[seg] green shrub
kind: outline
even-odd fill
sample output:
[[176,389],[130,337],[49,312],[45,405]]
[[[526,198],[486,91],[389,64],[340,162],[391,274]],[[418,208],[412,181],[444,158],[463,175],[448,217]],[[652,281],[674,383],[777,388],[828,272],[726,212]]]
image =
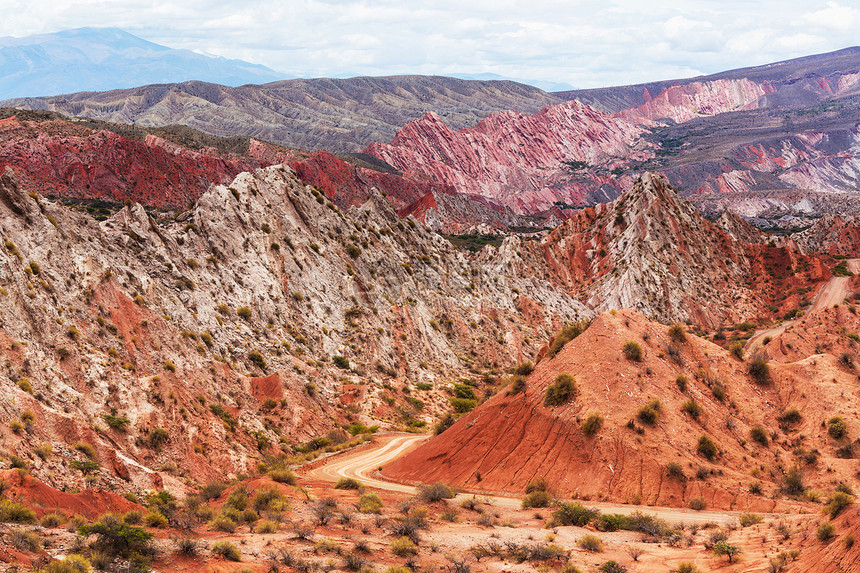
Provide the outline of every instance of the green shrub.
[[350,364],[347,358],[339,355],[335,355],[332,359],[333,364],[339,368],[345,370],[350,370]]
[[566,344],[580,335],[588,327],[588,323],[582,321],[570,324],[569,324],[562,328],[562,330],[553,338],[551,343],[548,348],[547,355],[550,358],[554,357]]
[[730,344],[729,348],[729,352],[733,355],[739,360],[743,360],[744,356],[744,349],[743,344],[739,341],[735,341]]
[[698,439],[697,448],[697,452],[711,462],[717,455],[719,450],[716,444],[712,439],[705,435],[703,435]]
[[680,392],[686,392],[688,385],[688,378],[684,375],[678,375],[676,379],[676,384]]
[[824,506],[823,511],[828,515],[830,519],[834,519],[836,517],[849,505],[854,504],[854,498],[845,492],[837,491],[830,498],[827,504]]
[[236,309],[237,315],[247,321],[250,321],[252,317],[252,312],[250,308],[246,306],[241,306]]
[[587,508],[578,502],[559,502],[557,510],[553,512],[552,517],[553,524],[563,526],[576,526],[583,527],[596,518],[599,513],[597,510]]
[[824,522],[817,528],[816,533],[816,538],[821,542],[827,542],[834,536],[835,530],[834,526],[829,522]]
[[256,350],[251,350],[247,356],[249,361],[253,363],[259,370],[264,371],[266,370],[266,362],[263,356],[260,352]]
[[521,392],[526,388],[527,384],[526,377],[522,375],[514,375],[511,380],[511,383],[508,389],[507,393],[510,395],[517,394]]
[[125,430],[128,426],[130,424],[130,420],[127,418],[115,416],[108,414],[102,416],[105,421],[111,428],[119,430]]
[[347,477],[343,477],[334,485],[335,489],[348,489],[359,490],[364,489],[362,485],[357,479]]
[[800,495],[805,489],[802,476],[798,468],[794,465],[783,477],[782,491],[790,495]]
[[766,430],[761,426],[756,426],[750,429],[750,436],[752,440],[766,447],[769,445],[769,437]]
[[742,528],[748,527],[762,522],[764,518],[760,515],[752,513],[743,513],[739,518],[739,522]]
[[375,493],[367,492],[369,493],[364,493],[359,497],[358,508],[359,512],[364,513],[380,514],[383,507],[383,503],[380,497]]
[[34,523],[36,520],[36,514],[33,510],[22,504],[4,499],[0,499],[0,522],[25,523]]
[[689,500],[688,507],[693,510],[698,511],[704,510],[706,507],[706,501],[702,498],[698,497],[696,498],[692,498]]
[[267,475],[274,481],[285,484],[290,485],[295,485],[297,481],[295,474],[291,470],[283,468],[269,470]]
[[603,424],[604,418],[600,413],[595,412],[588,415],[582,425],[582,431],[587,436],[592,436],[600,430]]
[[208,523],[209,528],[216,531],[222,531],[230,533],[234,532],[237,526],[236,521],[225,515],[219,515]]
[[425,486],[420,488],[418,494],[421,499],[428,502],[436,502],[441,500],[454,498],[456,494],[451,487],[443,483],[437,483]]
[[782,412],[777,419],[781,428],[785,431],[800,423],[803,419],[801,414],[797,408],[789,408]]
[[571,375],[567,373],[561,373],[555,379],[554,383],[547,387],[544,403],[547,406],[552,407],[561,405],[576,397],[578,390],[577,390],[575,378]]
[[97,535],[98,539],[94,542],[93,547],[115,557],[127,558],[133,554],[144,554],[148,552],[153,534],[140,527],[129,525],[114,514],[107,514],[100,517],[98,521],[90,525],[83,525],[79,530],[80,534],[85,536],[92,535]]
[[267,534],[274,533],[278,531],[280,527],[280,523],[277,521],[269,519],[261,519],[255,524],[254,531],[259,534]]
[[392,553],[400,557],[404,557],[418,554],[418,548],[406,535],[392,541],[390,545]]
[[769,365],[766,357],[762,354],[757,353],[753,358],[749,365],[748,370],[756,383],[760,385],[768,385],[772,383],[772,378]]
[[519,364],[514,370],[513,374],[520,376],[528,376],[533,372],[534,368],[534,364],[530,361],[524,361]]
[[690,398],[682,404],[682,410],[691,416],[690,417],[697,420],[702,412],[702,408],[700,404],[694,399]]
[[717,556],[726,556],[730,564],[733,561],[734,557],[742,552],[738,546],[729,544],[724,540],[718,540],[713,547],[713,553]]
[[631,340],[626,342],[623,346],[623,353],[626,359],[636,362],[641,362],[643,358],[643,351],[640,345],[636,342]]
[[44,567],[40,571],[40,573],[89,573],[92,569],[89,561],[81,555],[75,554],[70,554],[62,560],[55,560],[51,561]]
[[82,461],[78,460],[71,460],[69,463],[69,467],[80,471],[85,474],[89,475],[99,469],[101,466],[100,462],[89,460]]
[[229,561],[241,561],[241,554],[237,547],[231,543],[226,541],[216,541],[212,546],[212,555],[218,555]]
[[151,511],[143,517],[145,524],[149,527],[158,528],[162,528],[167,526],[168,522],[167,518],[161,513],[157,511]]
[[577,544],[580,548],[590,552],[598,553],[603,551],[604,547],[603,542],[596,536],[592,534],[586,534],[577,540]]
[[639,409],[637,413],[637,417],[643,424],[653,425],[658,421],[662,406],[659,400],[655,398],[650,401]]
[[691,562],[686,561],[684,562],[680,562],[675,569],[675,573],[701,573],[700,569]]
[[467,413],[473,410],[477,405],[477,401],[474,399],[451,397],[448,401],[457,413]]
[[627,573],[627,568],[623,565],[613,560],[611,560],[602,564],[597,570],[601,573]]
[[671,462],[666,465],[667,476],[671,478],[680,480],[682,481],[686,479],[683,469],[680,463],[675,462]]
[[533,491],[527,494],[522,500],[521,505],[523,509],[548,507],[552,503],[553,499],[552,495],[546,491]]
[[685,327],[679,323],[675,323],[670,326],[668,330],[668,334],[671,340],[678,343],[684,343],[686,340],[686,334]]
[[846,425],[844,419],[840,416],[834,416],[829,419],[827,424],[828,428],[828,432],[831,437],[835,439],[840,439],[845,436],[846,430]]
[[526,494],[538,491],[549,491],[549,483],[544,476],[539,476],[531,479],[526,486],[525,490],[524,490]]
[[158,450],[163,444],[168,443],[170,436],[166,429],[159,427],[157,427],[150,431],[147,441],[150,448]]

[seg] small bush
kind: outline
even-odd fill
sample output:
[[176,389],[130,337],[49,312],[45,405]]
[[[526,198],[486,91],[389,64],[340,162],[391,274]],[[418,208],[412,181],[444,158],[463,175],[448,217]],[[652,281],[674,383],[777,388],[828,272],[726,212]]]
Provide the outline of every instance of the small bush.
[[42,527],[47,528],[54,528],[58,527],[66,522],[67,518],[64,514],[54,512],[46,514],[42,517],[39,523]]
[[553,524],[563,526],[576,526],[583,527],[596,518],[599,513],[597,510],[587,508],[578,502],[559,502],[557,510],[553,512]]
[[830,519],[834,519],[836,517],[849,505],[854,504],[854,499],[851,495],[837,490],[830,498],[827,504],[824,506],[823,511],[828,515]]
[[781,428],[785,432],[801,422],[803,418],[801,414],[797,408],[789,408],[782,412],[780,416],[777,419]]
[[418,551],[418,548],[406,535],[392,541],[390,545],[392,553],[400,557],[404,557],[412,555],[417,555]]
[[613,560],[611,560],[602,564],[598,569],[601,573],[627,573],[628,569],[624,566],[620,564]]
[[237,315],[241,318],[247,321],[250,321],[252,317],[252,312],[250,308],[246,306],[241,306],[236,309]]
[[637,413],[637,417],[643,424],[653,425],[658,421],[662,406],[659,399],[653,399],[640,408]]
[[666,465],[666,470],[667,474],[670,478],[677,479],[682,481],[686,479],[683,468],[679,463],[675,462],[671,462]]
[[578,390],[577,390],[575,378],[571,375],[567,373],[561,373],[555,379],[554,383],[547,388],[544,403],[546,406],[553,407],[561,405],[576,397]]
[[247,356],[249,361],[253,363],[259,370],[264,371],[266,370],[266,362],[262,354],[258,350],[254,350],[249,352]]
[[130,420],[127,418],[115,416],[108,414],[102,416],[105,421],[111,428],[116,429],[121,431],[126,429],[130,423]]
[[762,522],[764,518],[760,515],[752,513],[743,513],[739,518],[739,522],[741,526],[745,528]]
[[57,560],[50,561],[46,566],[41,569],[41,573],[88,573],[93,569],[90,563],[83,555],[71,554],[61,561]]
[[752,440],[766,447],[769,445],[769,437],[765,429],[761,426],[756,426],[750,429],[750,436]]
[[212,546],[212,554],[220,556],[229,561],[241,561],[241,554],[237,547],[231,543],[226,541],[216,541]]
[[548,348],[547,355],[550,358],[554,357],[566,344],[577,337],[587,328],[588,324],[584,322],[577,322],[565,326],[553,339]]
[[701,435],[697,444],[697,452],[711,462],[717,455],[719,450],[716,444],[712,439],[705,435]]
[[339,368],[345,370],[350,370],[350,364],[347,358],[339,355],[335,355],[332,359],[333,364]]
[[688,385],[688,378],[684,375],[678,375],[676,379],[676,384],[680,392],[686,392]]
[[34,523],[36,520],[36,513],[32,510],[23,504],[3,499],[0,499],[0,522],[25,523]]
[[278,521],[267,519],[261,519],[255,524],[254,531],[259,534],[268,534],[278,532],[280,525]]
[[347,489],[358,490],[363,489],[362,484],[357,480],[353,478],[345,477],[338,480],[335,485],[335,489]]
[[588,415],[582,425],[582,430],[585,435],[591,436],[599,431],[603,424],[604,418],[600,413],[595,412]]
[[530,361],[524,361],[519,364],[514,370],[514,374],[520,376],[528,376],[533,372],[534,368],[534,364]]
[[803,482],[802,475],[796,466],[790,469],[783,477],[782,491],[790,495],[797,495],[802,494],[805,488]]
[[526,486],[525,491],[526,494],[539,491],[549,491],[549,483],[544,476],[538,476],[530,480]]
[[553,499],[551,495],[546,491],[532,491],[523,498],[521,505],[523,509],[548,507],[552,503]]
[[527,384],[526,377],[522,375],[515,375],[512,379],[511,383],[507,392],[510,396],[521,392],[526,389]]
[[824,522],[817,528],[816,533],[816,539],[821,542],[827,542],[834,536],[835,530],[834,526],[829,522]]
[[643,351],[641,347],[637,342],[633,341],[627,341],[623,346],[623,353],[626,359],[636,362],[641,362],[643,358]]
[[738,546],[729,544],[724,540],[720,540],[715,543],[712,550],[716,556],[726,556],[729,562],[731,563],[736,555],[742,552]]
[[699,497],[690,499],[689,504],[688,502],[688,507],[693,510],[698,511],[704,510],[706,507],[706,503],[704,499]]
[[278,469],[273,469],[269,471],[267,475],[274,481],[285,484],[290,485],[294,485],[297,483],[295,474],[291,470],[283,468]]
[[696,400],[691,398],[682,404],[682,410],[691,416],[690,417],[697,420],[702,412],[702,407]]
[[729,352],[739,360],[743,360],[744,356],[744,348],[742,342],[736,341],[730,344],[729,348]]
[[772,378],[769,365],[766,357],[762,354],[756,354],[753,358],[749,365],[748,370],[756,383],[760,385],[768,385],[772,383]]
[[380,497],[376,493],[372,493],[365,493],[360,496],[358,504],[358,510],[362,513],[367,513],[380,514],[383,507],[383,503]]
[[162,528],[167,526],[168,522],[167,518],[161,513],[157,511],[153,511],[146,514],[143,519],[145,523],[148,527],[158,528]]
[[454,498],[456,494],[450,486],[442,483],[437,483],[425,486],[420,489],[418,494],[420,498],[428,502],[436,502],[441,500]]
[[669,326],[668,333],[671,340],[678,343],[682,343],[686,342],[686,333],[685,328],[681,323],[676,323]]
[[149,447],[156,450],[169,441],[169,435],[166,429],[160,427],[156,427],[150,432],[147,440]]
[[216,531],[221,531],[230,533],[234,532],[237,526],[235,521],[225,515],[219,515],[208,523],[209,528]]
[[674,573],[701,573],[700,569],[691,562],[685,561],[687,562],[680,562],[676,568]]
[[577,544],[580,548],[590,552],[598,553],[603,551],[604,547],[603,542],[596,536],[592,534],[586,534],[577,540]]
[[827,425],[829,434],[832,438],[836,439],[840,439],[844,437],[846,432],[846,425],[844,419],[840,416],[832,416],[828,421]]

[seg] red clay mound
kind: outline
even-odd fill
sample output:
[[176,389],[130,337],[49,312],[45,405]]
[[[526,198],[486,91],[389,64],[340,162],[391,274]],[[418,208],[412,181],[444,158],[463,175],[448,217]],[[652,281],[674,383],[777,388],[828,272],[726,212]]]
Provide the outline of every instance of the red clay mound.
[[79,514],[87,518],[91,519],[108,512],[124,513],[142,507],[116,494],[96,489],[88,489],[78,493],[68,493],[57,490],[28,475],[21,475],[15,470],[0,471],[0,480],[4,481],[9,487],[5,493],[7,498],[24,504],[33,509],[40,516],[53,511],[60,511],[70,514]]
[[[504,390],[434,439],[384,469],[383,474],[396,480],[429,482],[442,481],[479,490],[521,493],[531,479],[544,475],[560,495],[683,507],[693,498],[704,498],[709,507],[769,511],[794,503],[777,492],[784,470],[798,463],[808,485],[828,490],[837,479],[851,479],[853,460],[837,458],[836,449],[851,441],[860,428],[855,412],[860,404],[855,375],[844,371],[832,355],[790,364],[771,364],[772,385],[758,386],[748,372],[749,364],[739,361],[717,346],[687,333],[684,343],[671,343],[666,325],[651,322],[632,310],[600,315],[583,334],[565,346],[556,357],[540,362],[521,393],[511,394]],[[579,396],[555,408],[543,405],[547,389],[561,372],[575,375]],[[838,412],[844,416],[850,430],[841,441],[831,439],[821,421]],[[803,419],[792,428],[780,429],[778,417],[789,406],[801,410]],[[583,433],[582,424],[591,412],[603,415],[602,427],[591,437]],[[621,349],[627,341],[635,341],[644,351],[642,362],[626,360]],[[710,461],[697,451],[700,436],[708,436],[720,450]],[[819,450],[818,465],[804,466],[794,452]],[[661,402],[653,425],[639,411],[655,398]],[[750,429],[761,425],[767,435],[767,447],[753,441]],[[681,408],[690,399],[701,409],[696,418]],[[672,477],[667,465],[676,463],[685,476]],[[750,484],[761,483],[762,495],[750,494]],[[686,391],[681,390],[676,381],[679,375],[687,376]]]

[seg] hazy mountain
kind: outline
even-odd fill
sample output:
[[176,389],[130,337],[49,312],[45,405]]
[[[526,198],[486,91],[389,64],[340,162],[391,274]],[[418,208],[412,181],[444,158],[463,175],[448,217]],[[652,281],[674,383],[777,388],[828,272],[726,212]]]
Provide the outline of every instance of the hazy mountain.
[[203,55],[186,50],[174,49],[147,41],[116,28],[80,28],[53,33],[18,38],[10,37],[0,38],[0,98],[52,95],[85,91],[100,91],[148,84],[195,80],[200,80],[235,86],[250,83],[261,83],[284,79],[285,75],[263,66],[241,61]]

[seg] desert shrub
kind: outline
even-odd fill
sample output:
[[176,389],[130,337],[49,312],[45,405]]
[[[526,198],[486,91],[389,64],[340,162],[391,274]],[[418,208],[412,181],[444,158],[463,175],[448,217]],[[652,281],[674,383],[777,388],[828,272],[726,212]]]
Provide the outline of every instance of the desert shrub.
[[281,494],[277,488],[273,487],[271,488],[261,488],[256,491],[250,501],[251,506],[255,511],[260,512],[272,509],[281,510],[287,503],[286,498]]
[[241,561],[241,554],[237,547],[231,543],[226,541],[216,541],[212,546],[212,554],[220,556],[229,561]]
[[22,504],[4,499],[0,499],[0,522],[25,523],[34,523],[36,520],[36,514],[33,510]]
[[524,361],[519,364],[514,370],[513,374],[520,376],[528,376],[533,372],[534,368],[534,364],[530,361]]
[[739,360],[743,360],[744,356],[744,349],[743,344],[739,341],[735,341],[730,344],[729,348],[729,352]]
[[219,515],[208,523],[209,528],[216,531],[222,531],[230,533],[234,532],[237,526],[236,521],[225,515]]
[[511,395],[517,394],[521,392],[526,388],[527,384],[526,377],[522,375],[514,375],[511,380],[510,386],[507,391],[508,394]]
[[574,398],[577,394],[577,390],[575,378],[571,375],[567,373],[560,373],[551,385],[547,387],[544,402],[546,406],[552,407],[561,405]]
[[850,495],[844,492],[836,491],[830,498],[828,502],[823,508],[823,512],[827,514],[831,520],[837,516],[849,505],[854,504],[854,498]]
[[40,551],[42,544],[41,538],[36,533],[22,529],[17,529],[12,531],[8,535],[8,540],[13,546],[20,550],[34,553]]
[[703,435],[698,439],[697,448],[697,452],[711,462],[717,455],[719,450],[716,444],[712,439],[705,435]]
[[102,416],[105,421],[111,428],[119,430],[125,430],[130,423],[130,420],[127,418],[115,416],[108,414]]
[[601,573],[627,573],[628,569],[621,564],[613,560],[611,560],[602,564],[598,569]]
[[375,493],[368,492],[368,493],[361,494],[358,504],[358,510],[363,513],[369,513],[380,514],[383,506],[383,503],[380,497]]
[[582,570],[571,563],[568,563],[561,569],[560,573],[582,573]]
[[548,482],[545,477],[539,476],[531,479],[526,486],[524,492],[527,494],[538,491],[549,491],[550,487]]
[[586,534],[577,540],[577,544],[580,548],[590,552],[598,553],[603,551],[604,547],[603,542],[596,536],[592,534]]
[[167,518],[161,513],[157,511],[153,511],[146,514],[143,518],[145,524],[149,527],[159,528],[166,527],[168,522]]
[[332,357],[332,363],[339,368],[345,370],[350,370],[350,364],[348,359],[339,355],[335,355],[337,356]]
[[766,447],[769,445],[769,437],[766,430],[761,426],[756,426],[750,429],[750,436],[752,440]]
[[407,536],[403,536],[392,541],[390,545],[392,553],[400,557],[404,557],[418,554],[418,548]]
[[580,321],[565,326],[553,339],[547,351],[547,356],[551,358],[555,356],[566,344],[577,337],[587,328],[588,324],[585,322]]
[[420,498],[428,502],[436,502],[441,500],[454,498],[456,494],[451,487],[443,483],[437,483],[421,487],[418,494]]
[[347,489],[358,490],[363,489],[362,484],[357,480],[353,478],[345,477],[338,480],[335,485],[335,489]]
[[743,513],[739,518],[739,522],[742,528],[748,527],[762,522],[764,518],[760,515],[752,513]]
[[61,560],[54,560],[49,562],[46,566],[41,569],[41,573],[89,573],[92,569],[90,562],[86,558],[81,555],[76,554],[72,554]]
[[768,385],[772,383],[772,378],[769,365],[765,355],[758,353],[756,353],[749,364],[748,371],[758,385]]
[[685,401],[682,405],[682,410],[688,414],[694,419],[698,419],[702,412],[702,407],[696,400],[691,398],[691,399]]
[[789,408],[782,412],[777,419],[781,428],[785,432],[802,421],[803,417],[797,408]]
[[802,475],[797,466],[793,467],[783,476],[782,491],[790,495],[797,495],[803,493],[805,487],[804,487]]
[[266,369],[266,364],[265,360],[263,356],[260,352],[256,350],[251,350],[247,356],[249,361],[253,363],[256,367],[263,371],[267,370]]
[[438,435],[442,433],[454,424],[458,420],[449,412],[438,421],[434,426],[434,435]]
[[621,530],[627,530],[631,529],[631,521],[628,516],[621,514],[600,514],[595,521],[595,526],[598,531],[609,532]]
[[671,462],[666,465],[666,470],[667,474],[670,478],[677,479],[682,481],[686,479],[683,468],[679,463],[675,462]]
[[846,425],[844,419],[840,416],[834,416],[829,419],[827,424],[828,430],[830,436],[835,439],[840,439],[845,436],[846,430]]
[[696,498],[692,498],[689,500],[688,507],[693,510],[698,511],[704,510],[706,507],[706,501],[702,498],[698,497]]
[[668,330],[668,334],[671,340],[678,343],[682,343],[686,341],[686,334],[685,327],[679,323],[675,323],[670,326]]
[[277,532],[280,526],[279,522],[274,520],[268,519],[261,519],[255,524],[254,531],[259,534],[264,534],[273,533]]
[[69,463],[69,467],[80,471],[85,474],[90,474],[97,470],[101,467],[100,463],[96,461],[88,460],[83,461],[79,460],[71,460]]
[[595,412],[588,415],[582,425],[582,430],[585,435],[591,436],[599,431],[603,424],[604,418],[600,413]]
[[477,400],[465,398],[451,397],[448,401],[457,413],[467,413],[474,409],[477,405]]
[[641,362],[643,358],[643,351],[640,345],[636,342],[631,340],[626,342],[623,346],[622,350],[625,358],[631,361],[637,362]]
[[833,525],[829,522],[824,522],[817,528],[816,533],[816,539],[821,542],[826,542],[830,540],[834,535],[835,529]]
[[91,545],[96,549],[104,551],[110,556],[127,558],[133,554],[146,554],[150,548],[150,544],[153,534],[143,528],[127,524],[114,514],[107,514],[102,516],[94,524],[81,526],[79,531],[83,536],[98,535],[97,540]]
[[245,320],[250,320],[252,316],[252,312],[250,308],[246,306],[241,306],[236,309],[237,315]]
[[651,400],[637,411],[637,417],[643,424],[653,425],[658,421],[662,406],[659,400],[655,398]]
[[686,561],[684,562],[680,562],[675,569],[675,573],[701,573],[700,569],[691,562]]
[[558,507],[552,514],[552,521],[554,525],[568,526],[572,525],[581,527],[586,525],[594,519],[600,513],[595,509],[591,509],[587,508],[578,502],[559,502]]
[[130,510],[123,515],[123,522],[133,525],[138,525],[142,523],[144,518],[143,513],[139,510]]
[[738,546],[729,544],[726,540],[720,540],[715,543],[712,550],[716,556],[726,556],[731,564],[735,556],[739,554],[741,550]]
[[200,494],[204,500],[210,500],[219,498],[228,485],[223,482],[210,482],[202,487]]
[[270,470],[267,475],[274,481],[285,484],[290,485],[296,485],[296,477],[294,473],[288,469],[283,468],[279,468]]
[[187,536],[186,537],[176,538],[174,540],[176,544],[177,550],[180,554],[187,556],[192,556],[196,555],[200,547],[198,540],[193,537]]
[[147,440],[149,447],[156,450],[169,441],[170,436],[166,429],[159,427],[155,427],[149,434]]
[[533,491],[527,494],[523,499],[521,505],[523,509],[548,507],[553,501],[552,495],[545,491],[541,490],[539,491]]
[[689,379],[684,375],[678,375],[676,379],[676,384],[680,392],[686,392],[687,390]]
[[43,516],[39,522],[42,527],[47,528],[54,528],[58,527],[66,522],[67,518],[64,514],[60,513],[53,512],[47,514]]

